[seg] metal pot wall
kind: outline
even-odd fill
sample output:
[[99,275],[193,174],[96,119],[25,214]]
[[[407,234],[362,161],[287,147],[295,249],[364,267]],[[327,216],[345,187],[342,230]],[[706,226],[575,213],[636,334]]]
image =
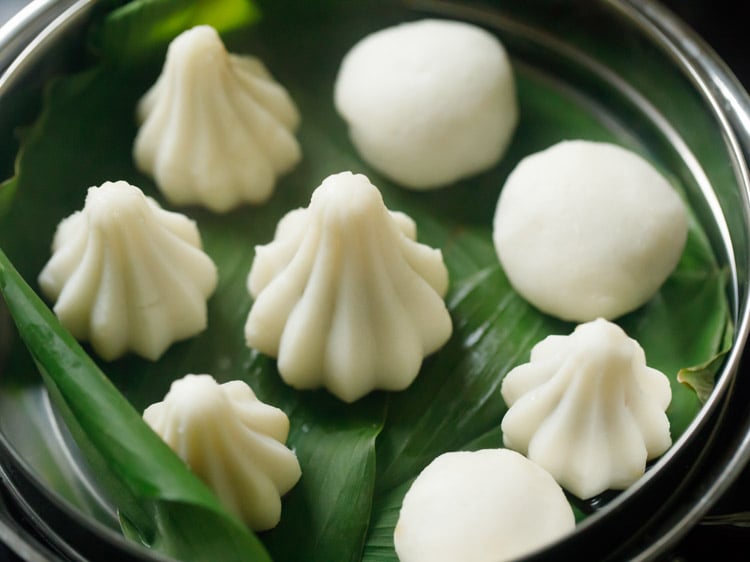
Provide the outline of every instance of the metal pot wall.
[[[659,80],[671,80],[685,85],[685,103],[709,117],[734,181],[732,190],[695,194],[701,218],[716,226],[708,233],[722,262],[733,272],[729,295],[737,333],[734,348],[727,358],[715,391],[701,413],[678,443],[635,487],[613,501],[608,507],[585,521],[572,536],[538,556],[565,559],[647,559],[663,553],[703,517],[740,474],[750,455],[750,379],[737,375],[748,330],[748,278],[750,266],[750,188],[750,98],[718,57],[692,32],[658,4],[643,0],[476,2],[416,1],[406,2],[416,13],[458,17],[499,29],[510,38],[511,48],[522,49],[525,62],[585,84],[587,91],[617,105],[623,112],[636,108],[646,114],[651,111],[661,138],[656,143],[678,166],[703,168],[702,154],[689,123],[671,110],[673,101],[659,96]],[[39,109],[43,84],[51,75],[76,69],[80,64],[83,31],[97,3],[92,0],[36,1],[0,32],[0,140],[0,173],[11,175],[14,151],[13,129],[30,121]],[[159,559],[92,519],[60,496],[35,471],[33,465],[18,449],[15,436],[0,422],[0,474],[6,489],[6,508],[26,523],[20,527],[10,519],[7,528],[0,519],[0,536],[31,559],[100,559],[103,551],[113,560]],[[0,317],[0,345],[12,329],[4,312]],[[649,70],[632,63],[645,55],[650,58]],[[599,47],[608,42],[611,48],[600,52]],[[701,171],[710,179],[712,169]]]

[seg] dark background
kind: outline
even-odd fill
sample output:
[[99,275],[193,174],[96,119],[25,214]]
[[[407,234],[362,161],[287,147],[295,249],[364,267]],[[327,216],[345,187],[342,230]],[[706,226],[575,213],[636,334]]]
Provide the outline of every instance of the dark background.
[[[750,526],[722,524],[722,517],[728,514],[745,512],[749,514],[746,518],[750,523],[750,470],[745,473],[713,509],[709,517],[690,531],[686,537],[667,554],[662,557],[663,562],[688,562],[750,560]],[[750,3],[746,0],[661,0],[665,5],[702,36],[734,72],[746,88],[750,89],[750,40],[745,13]],[[0,23],[25,4],[28,0],[0,0]],[[2,543],[2,533],[0,533],[0,562],[19,561]]]
[[661,3],[665,5],[702,36],[706,41],[720,56],[740,79],[748,90],[750,88],[750,35],[747,25],[749,21],[747,13],[750,3],[746,0],[662,0]]

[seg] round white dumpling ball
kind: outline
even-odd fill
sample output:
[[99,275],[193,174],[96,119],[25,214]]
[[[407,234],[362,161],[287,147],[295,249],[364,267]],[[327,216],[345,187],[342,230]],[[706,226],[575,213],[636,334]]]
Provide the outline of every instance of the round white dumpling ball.
[[507,147],[518,120],[517,100],[512,69],[505,50],[497,38],[485,30],[463,22],[427,19],[398,25],[375,32],[358,42],[344,58],[335,83],[335,103],[337,110],[348,124],[352,140],[364,160],[385,175],[405,187],[419,189],[439,187],[490,168],[498,162]]
[[614,319],[643,305],[655,294],[679,262],[687,238],[688,220],[684,204],[667,180],[646,160],[632,152],[613,144],[578,140],[562,142],[523,159],[509,176],[500,195],[494,219],[494,243],[501,263],[513,287],[528,301],[542,311],[565,320],[584,322],[599,318]]
[[405,495],[394,534],[395,548],[400,562],[498,562],[523,556],[552,543],[573,530],[575,523],[573,512],[561,488],[546,471],[517,452],[506,449],[487,449],[473,452],[451,452],[439,456],[421,472]]

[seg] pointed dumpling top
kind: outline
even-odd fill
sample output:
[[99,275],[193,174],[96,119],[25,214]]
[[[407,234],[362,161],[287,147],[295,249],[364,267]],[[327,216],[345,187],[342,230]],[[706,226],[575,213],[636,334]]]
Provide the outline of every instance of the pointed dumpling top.
[[104,359],[113,360],[130,350],[154,361],[174,342],[194,335],[205,329],[207,322],[206,301],[216,287],[217,271],[213,261],[202,251],[200,237],[196,224],[184,215],[163,210],[154,200],[144,195],[140,189],[122,180],[89,188],[84,208],[63,220],[58,227],[53,242],[53,255],[40,274],[39,283],[45,295],[55,301],[54,310],[61,322],[77,339],[90,341],[95,351]]
[[328,177],[314,192],[309,207],[292,211],[281,220],[272,243],[256,248],[256,255],[248,280],[248,288],[255,300],[246,324],[245,333],[248,345],[278,359],[279,372],[287,383],[297,388],[325,387],[342,400],[352,402],[374,389],[403,390],[416,377],[424,357],[440,348],[452,333],[451,320],[443,300],[448,287],[448,274],[440,251],[416,242],[416,225],[407,215],[388,211],[378,190],[365,176],[345,172]]
[[185,31],[170,44],[162,73],[154,85],[142,98],[136,111],[141,125],[134,144],[134,155],[137,166],[152,177],[172,204],[199,204],[219,213],[244,203],[262,203],[272,195],[277,177],[291,170],[301,158],[300,148],[293,134],[299,123],[299,114],[287,91],[273,79],[259,59],[228,53],[218,34],[212,27],[203,25]]
[[211,376],[189,374],[173,383],[163,401],[151,405],[144,411],[143,418],[207,485],[213,489],[224,505],[255,530],[267,530],[277,525],[281,516],[281,497],[293,487],[302,475],[296,455],[284,445],[289,432],[289,420],[283,411],[260,401],[245,382],[237,380],[220,384]]
[[671,390],[668,378],[657,370],[647,366],[643,349],[617,325],[602,318],[578,326],[570,336],[549,336],[532,349],[530,362],[517,367],[507,374],[502,384],[502,394],[509,408],[501,424],[505,445],[522,453],[551,473],[562,486],[583,500],[609,489],[624,489],[644,474],[646,462],[664,453],[671,444],[669,421],[665,412],[671,400]]

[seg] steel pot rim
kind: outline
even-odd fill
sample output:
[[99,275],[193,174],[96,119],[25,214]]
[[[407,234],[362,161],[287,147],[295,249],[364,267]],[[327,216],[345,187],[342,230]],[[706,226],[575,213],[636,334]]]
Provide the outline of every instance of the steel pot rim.
[[[725,126],[731,148],[744,157],[740,173],[744,182],[746,224],[750,225],[750,200],[747,164],[750,159],[750,98],[732,72],[698,35],[682,23],[665,8],[648,0],[601,0],[602,4],[608,6],[649,36],[660,48],[667,52],[718,113]],[[86,13],[96,4],[96,0],[34,0],[0,30],[0,99],[9,82],[29,57],[34,57],[38,46],[60,33],[69,18]],[[670,519],[674,526],[664,531],[656,541],[642,549],[639,556],[647,559],[678,541],[711,507],[738,477],[750,459],[750,416],[746,416],[740,431],[730,432],[734,449],[723,452],[723,463],[706,470],[711,476],[711,485],[704,490],[700,499]],[[735,375],[739,370],[750,327],[750,308],[747,302],[747,286],[736,291],[736,341],[726,360],[725,374]],[[718,424],[740,401],[734,386],[736,376],[724,376],[706,407],[704,418],[714,417]],[[25,465],[0,432],[0,444],[24,471]],[[110,538],[119,547],[129,549],[131,545],[124,538],[112,533]],[[676,447],[674,453],[666,455],[658,464],[663,465],[673,461],[681,447]],[[585,528],[598,525],[597,515],[580,525]],[[50,496],[50,501],[58,501],[72,512],[76,511],[61,499]],[[679,444],[696,435],[697,428],[685,434]],[[650,473],[638,484],[639,488],[649,486]],[[623,495],[614,504],[627,502],[630,496]],[[720,428],[709,432],[713,438]],[[32,480],[32,471],[26,471]]]

